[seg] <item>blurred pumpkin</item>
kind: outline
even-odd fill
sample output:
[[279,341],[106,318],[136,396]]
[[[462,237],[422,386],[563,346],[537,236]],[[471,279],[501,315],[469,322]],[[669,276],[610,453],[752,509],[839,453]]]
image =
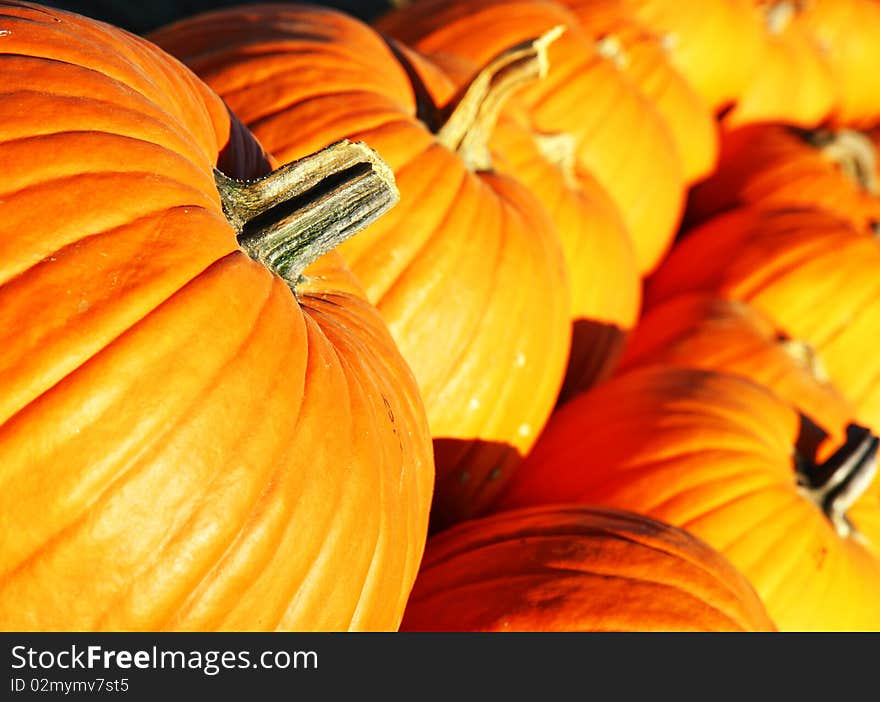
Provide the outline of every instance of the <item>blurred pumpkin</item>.
[[748,126],[724,132],[719,167],[711,177],[692,190],[685,221],[692,226],[720,212],[742,205],[781,209],[820,207],[850,221],[857,227],[871,232],[880,220],[880,189],[878,185],[876,148],[866,135],[850,130],[797,130],[773,123]]
[[839,450],[823,461],[796,450],[800,424],[796,411],[769,391],[741,377],[701,370],[652,366],[625,373],[574,399],[556,413],[498,505],[498,510],[568,501],[630,510],[683,528],[719,551],[752,583],[779,630],[877,630],[880,625],[880,519],[880,482],[877,478],[877,436],[853,424]]
[[876,341],[880,336],[880,283],[876,272],[880,269],[880,239],[855,230],[851,224],[820,210],[773,210],[741,209],[713,218],[686,235],[649,282],[646,293],[649,307],[685,291],[711,291],[728,298],[743,300],[765,314],[784,335],[809,344],[834,385],[854,407],[856,420],[880,432],[880,357],[876,352]]
[[570,139],[578,169],[594,176],[619,208],[634,245],[639,270],[642,274],[653,269],[668,249],[678,227],[685,195],[683,168],[671,132],[660,115],[629,77],[619,71],[580,27],[577,17],[556,3],[545,0],[422,0],[379,18],[377,28],[443,63],[462,59],[481,66],[501,49],[556,26],[566,27],[563,35],[548,48],[549,68],[545,79],[523,89],[518,96],[529,117],[529,128],[538,135]]
[[510,511],[463,523],[430,538],[421,570],[405,613],[402,630],[427,631],[769,631],[775,628],[751,586],[725,559],[701,542],[681,530],[643,516],[611,509],[571,505],[551,505]]
[[853,420],[854,410],[831,383],[815,352],[808,344],[780,333],[768,318],[745,303],[699,292],[678,295],[656,306],[644,316],[631,336],[617,372],[621,374],[635,368],[653,364],[709,370],[741,375],[772,390],[810,420],[817,428],[808,436],[802,436],[802,441],[809,441],[813,450],[826,454],[844,442],[846,427]]
[[719,148],[718,128],[708,103],[698,94],[672,64],[660,36],[652,32],[630,13],[621,0],[561,0],[578,19],[581,27],[596,42],[599,53],[607,58],[636,85],[663,118],[674,140],[686,183],[693,184],[711,173],[716,165]]
[[732,109],[723,116],[728,129],[752,123],[777,122],[808,128],[817,127],[829,117],[835,107],[836,89],[828,63],[816,42],[793,20],[802,9],[802,4],[795,0],[757,0],[756,4],[763,14],[766,28],[766,40],[759,64]]

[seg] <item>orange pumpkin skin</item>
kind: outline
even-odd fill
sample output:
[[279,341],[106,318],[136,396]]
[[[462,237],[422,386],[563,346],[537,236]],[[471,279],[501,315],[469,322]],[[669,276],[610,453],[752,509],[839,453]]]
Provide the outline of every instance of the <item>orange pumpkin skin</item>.
[[184,67],[144,40],[86,18],[22,3],[4,3],[0,151],[5,164],[0,195],[0,538],[0,628],[7,630],[329,630],[397,628],[424,546],[433,473],[427,424],[414,380],[375,309],[369,305],[336,254],[308,268],[308,282],[295,290],[242,252],[223,214],[212,171],[217,162],[231,175],[251,178],[269,170],[260,147],[213,94]]
[[642,516],[611,509],[571,505],[551,505],[510,511],[457,525],[431,538],[402,625],[402,630],[423,631],[767,631],[776,630],[751,586],[726,560],[686,532]]
[[541,135],[533,135],[520,124],[506,120],[498,126],[492,142],[499,169],[517,177],[546,207],[555,225],[565,254],[571,287],[572,339],[568,365],[560,397],[564,400],[608,377],[616,366],[628,335],[636,325],[641,305],[641,282],[631,241],[619,210],[598,182],[565,158],[562,163],[555,163],[544,156],[539,146]]
[[811,420],[821,431],[815,440],[819,443],[826,437],[824,455],[844,442],[846,426],[853,420],[854,410],[836,388],[829,383],[825,372],[807,345],[780,335],[767,317],[742,302],[704,293],[689,293],[673,297],[650,310],[641,320],[629,340],[617,371],[620,375],[636,368],[654,364],[716,371],[743,376],[771,390]]
[[701,222],[718,213],[742,205],[757,206],[763,208],[822,208],[850,221],[859,228],[869,229],[880,220],[880,198],[861,182],[849,176],[836,161],[833,151],[809,144],[810,137],[776,124],[748,126],[723,132],[720,166],[711,177],[692,190],[685,220],[691,225]]
[[836,108],[831,118],[834,124],[859,127],[871,125],[880,119],[880,75],[876,69],[880,62],[880,5],[874,0],[810,0],[796,16],[793,22],[812,38],[829,65],[833,81],[837,89]]
[[562,381],[570,343],[569,292],[562,248],[548,215],[521,183],[494,171],[472,171],[459,154],[443,145],[419,116],[417,98],[441,102],[455,88],[423,59],[409,57],[411,71],[431,73],[416,95],[402,49],[396,55],[373,29],[339,12],[315,7],[266,5],[212,13],[178,23],[151,36],[155,41],[186,61],[220,95],[274,156],[284,163],[340,138],[366,141],[393,167],[402,200],[389,214],[340,247],[343,255],[379,310],[417,378],[435,441],[436,485],[432,520],[438,525],[478,513],[494,496],[534,442],[553,407]]
[[[608,506],[632,511],[681,527],[717,549],[752,583],[779,630],[876,630],[880,625],[880,561],[877,557],[877,480],[846,515],[857,530],[843,537],[815,502],[806,497],[796,475],[793,456],[799,428],[798,413],[775,395],[742,377],[698,370],[654,366],[633,370],[579,396],[556,413],[498,505],[499,510],[565,501]],[[871,465],[866,463],[860,475],[871,478]],[[873,459],[876,472],[876,442]]]
[[814,350],[832,383],[854,407],[857,422],[880,431],[880,361],[875,348],[880,329],[880,301],[876,271],[880,265],[880,241],[855,230],[846,222],[819,210],[761,211],[743,208],[717,217],[692,230],[677,246],[645,288],[649,307],[685,291],[704,291],[747,302],[771,319],[776,327],[789,337],[805,342]]
[[675,143],[682,165],[685,182],[691,184],[700,181],[714,170],[719,152],[719,135],[714,116],[708,104],[672,65],[660,38],[627,12],[621,0],[563,0],[563,4],[577,17],[581,28],[598,43],[599,51],[633,82],[663,118]]
[[817,127],[830,116],[836,105],[836,89],[828,63],[814,40],[793,19],[803,8],[791,0],[771,1],[758,0],[755,4],[763,13],[767,30],[765,46],[758,65],[751,79],[733,107],[723,118],[727,128],[762,122],[778,122],[808,128]]
[[595,49],[595,45],[579,26],[577,18],[556,3],[537,0],[423,0],[383,16],[376,24],[379,30],[444,63],[449,55],[481,66],[501,50],[557,26],[565,26],[565,33],[548,48],[549,68],[546,78],[518,93],[529,114],[531,131],[544,135],[568,135],[575,141],[577,167],[594,176],[619,208],[634,244],[639,270],[644,273],[653,269],[671,244],[681,216],[685,191],[683,171],[670,131],[659,114],[637,87]]
[[759,67],[765,40],[761,27],[761,19],[750,0],[713,0],[697,3],[686,0],[619,0],[624,10],[661,39],[667,49],[670,60],[700,96],[705,99],[712,109],[718,111],[736,102],[747,88]]

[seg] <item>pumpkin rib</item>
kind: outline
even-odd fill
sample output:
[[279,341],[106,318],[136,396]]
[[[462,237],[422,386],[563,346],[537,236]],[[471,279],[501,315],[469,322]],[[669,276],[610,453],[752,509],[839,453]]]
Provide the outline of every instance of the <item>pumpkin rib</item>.
[[[89,502],[84,505],[77,516],[69,523],[63,526],[52,538],[40,545],[29,554],[26,559],[0,575],[0,581],[7,579],[27,566],[27,564],[50,549],[58,546],[61,535],[71,533],[75,528],[79,528],[89,516],[87,512],[94,511],[114,491],[133,476],[131,469],[145,451],[149,451],[151,447],[163,443],[176,427],[176,423],[165,422],[160,431],[150,435],[155,441],[148,447],[140,446],[140,452],[129,460],[127,466],[118,471],[112,479],[104,484],[103,489],[92,494]],[[201,393],[193,396],[188,406],[182,410],[183,415],[197,404],[204,394],[210,390],[212,382],[223,373],[229,361],[218,366],[212,377],[206,379]],[[75,371],[59,382],[69,382],[74,375],[82,370],[100,354],[96,354],[92,359],[79,365]],[[244,340],[248,340],[256,327],[256,318]],[[130,331],[133,327],[126,330],[119,338]],[[47,389],[46,393],[52,391],[56,386]],[[230,359],[234,358],[235,353],[230,353]],[[100,352],[112,345],[111,343]]]
[[[456,190],[447,207],[443,208],[442,214],[433,226],[427,227],[428,235],[420,242],[418,247],[410,253],[406,262],[401,268],[400,273],[390,280],[382,291],[374,290],[371,299],[376,306],[381,309],[386,297],[394,294],[406,285],[405,276],[412,262],[422,257],[432,244],[436,245],[439,234],[447,232],[447,226],[455,211],[453,205],[463,194],[468,186],[472,184],[467,171],[463,169],[459,171],[460,177]],[[470,226],[461,228],[468,231],[473,231],[472,226],[478,215],[477,211],[473,210],[468,213]],[[466,355],[469,344],[462,342],[459,357]],[[382,239],[378,239],[372,249],[382,246]],[[495,257],[496,265],[499,258],[501,250],[500,244]],[[357,258],[351,257],[350,262],[353,268],[356,264]],[[484,309],[490,304],[490,300],[483,299]],[[431,290],[440,282],[434,281]],[[491,203],[495,204],[497,200],[493,198]],[[491,269],[497,272],[497,265]],[[470,335],[467,341],[472,339],[474,335]],[[450,360],[450,368],[455,366]],[[389,230],[388,235],[394,234]],[[497,211],[502,208],[493,208]]]
[[[119,323],[103,341],[96,342],[75,358],[69,356],[65,359],[69,368],[52,372],[47,368],[40,372],[41,376],[49,375],[49,379],[40,383],[40,387],[27,393],[29,397],[14,408],[0,406],[1,413],[0,418],[4,422],[9,421],[67,378],[80,367],[94,358],[119,338],[144,320],[157,308],[178,294],[187,284],[187,279],[171,285],[159,295],[151,308],[141,310],[136,317],[127,319]],[[220,255],[217,259],[205,261],[202,269],[191,274],[189,280],[204,273],[235,250]],[[33,266],[21,274],[13,281],[0,285],[0,295],[8,285],[14,285],[25,281],[25,276],[36,267]],[[67,246],[77,246],[90,237],[86,237]],[[142,285],[131,288],[131,295],[142,289]],[[214,213],[204,210],[210,217]],[[116,227],[108,232],[113,233]],[[59,249],[56,254],[65,249]],[[181,278],[186,275],[182,272]],[[105,309],[105,314],[109,311]]]
[[[98,130],[61,130],[63,131],[43,133],[37,136],[31,135],[3,140],[0,144],[0,158],[10,158],[9,151],[17,149],[34,152],[39,150],[35,147],[50,146],[44,142],[58,139],[62,145],[66,139],[88,136],[89,140],[99,140],[106,137],[108,142],[105,148],[134,148],[157,149],[163,157],[173,162],[175,172],[190,171],[187,178],[180,182],[189,182],[199,180],[207,184],[209,180],[200,168],[177,152],[170,149],[165,145],[154,142],[138,137]],[[46,169],[59,169],[59,164],[69,167],[74,165],[58,160],[45,164]],[[45,177],[36,168],[26,175],[36,179]],[[5,197],[15,191],[2,191],[3,174],[0,174],[0,197]],[[126,164],[115,162],[116,169]],[[16,174],[17,182],[21,184],[21,175]],[[30,186],[31,182],[27,182],[18,189]],[[96,144],[96,150],[100,149],[101,144]],[[133,171],[120,171],[128,174]],[[91,173],[110,171],[102,171],[91,171]],[[71,175],[64,173],[60,175]]]
[[[466,172],[461,169],[459,182],[454,192],[450,191],[449,199],[440,206],[432,210],[423,212],[415,225],[428,231],[426,239],[430,239],[448,218],[453,204],[461,193],[467,178]],[[410,170],[421,164],[417,163],[426,156],[434,146],[431,142],[427,142],[425,148],[403,163],[396,172],[396,178],[399,180],[407,176]],[[426,178],[421,189],[412,193],[408,202],[400,203],[397,207],[401,209],[408,208],[410,202],[414,204],[420,201],[422,196],[434,190],[435,178]],[[365,256],[369,254],[374,247],[346,252],[346,259],[352,268],[357,267]],[[389,229],[383,237],[375,239],[375,247],[384,248],[394,232]],[[389,285],[385,285],[383,290],[374,287],[370,290],[379,297],[374,299],[380,300],[387,293]],[[395,282],[417,256],[409,254],[406,265],[400,266],[401,272],[392,280]],[[438,170],[445,168],[446,163],[438,163]],[[390,216],[400,216],[398,211]]]
[[[212,575],[218,574],[227,564],[227,557],[241,541],[241,536],[252,524],[252,518],[268,494],[275,488],[278,476],[284,469],[282,462],[269,461],[266,466],[276,465],[275,469],[270,469],[267,473],[263,489],[256,492],[245,517],[241,519],[240,527],[235,533],[230,535],[229,541],[218,557],[212,561],[201,575],[195,576],[188,597],[176,607],[161,621],[154,628],[158,631],[165,631],[167,623],[182,620],[181,613],[186,611],[188,603],[198,599],[202,584],[208,581]],[[129,584],[128,591],[150,570],[162,566],[161,551],[152,562],[133,578]],[[194,506],[191,515],[178,526],[177,533],[181,533],[190,527],[200,507]],[[236,442],[240,445],[246,445],[250,427],[244,426],[238,433],[238,437],[244,437],[244,441]],[[205,487],[206,491],[223,475],[223,471],[218,470]],[[261,316],[272,294],[271,288],[266,303],[262,308],[252,328],[252,333],[257,327]],[[288,358],[292,352],[281,356],[278,369],[286,368]],[[302,409],[302,401],[293,415],[297,421]],[[287,447],[279,443],[275,455],[281,454]],[[308,364],[303,370],[303,378],[308,377]],[[117,597],[117,601],[124,599],[126,592]],[[171,533],[169,541],[173,541],[175,536]],[[210,388],[206,385],[205,392],[210,392]],[[305,379],[301,384],[305,387]],[[246,592],[246,587],[241,593]]]
[[[710,478],[703,476],[691,485],[683,488],[673,495],[667,495],[659,502],[651,504],[645,508],[652,514],[663,514],[670,504],[680,501],[688,502],[688,493],[697,493],[703,489],[717,487],[724,484],[742,480],[744,475],[754,474],[759,478],[762,470],[754,468],[749,470],[735,470],[727,473],[723,476],[717,476]],[[749,500],[760,494],[780,488],[779,481],[773,481],[751,487],[738,494],[732,500],[728,494],[724,494],[715,498],[715,503],[706,503],[705,511],[701,503],[699,516],[689,517],[682,513],[680,526],[687,531],[690,525],[702,518],[724,510],[732,503]],[[656,464],[644,463],[646,469],[656,470]],[[669,462],[677,462],[681,459],[676,457]],[[709,456],[712,452],[706,451],[705,455]],[[730,458],[726,451],[725,458]]]

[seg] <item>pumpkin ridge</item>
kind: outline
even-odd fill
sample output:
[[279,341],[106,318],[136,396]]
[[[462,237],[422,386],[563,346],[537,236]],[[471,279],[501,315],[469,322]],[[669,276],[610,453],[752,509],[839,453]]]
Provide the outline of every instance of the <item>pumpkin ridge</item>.
[[[428,235],[415,251],[408,258],[408,263],[420,258],[436,239],[440,233],[445,231],[450,218],[454,211],[454,204],[464,192],[470,181],[480,188],[482,183],[479,179],[472,181],[470,172],[462,168],[459,172],[461,177],[454,195],[447,206],[443,208],[443,214],[432,227],[426,227],[429,231]],[[375,306],[381,310],[383,301],[397,290],[399,286],[404,285],[403,277],[409,265],[402,267],[401,273],[396,276],[385,288],[386,289],[371,296]],[[477,212],[470,212],[471,223],[476,216]],[[462,343],[462,355],[466,352],[466,345]],[[432,142],[424,153],[430,150],[434,143]],[[429,191],[431,185],[426,185],[425,191]],[[354,262],[351,267],[355,267]],[[490,304],[487,299],[486,304]]]
[[[384,298],[393,293],[396,286],[404,284],[401,280],[412,262],[418,259],[436,238],[440,232],[444,230],[454,209],[454,205],[463,192],[471,176],[466,169],[459,169],[459,185],[448,201],[443,203],[443,207],[437,207],[421,215],[419,219],[419,226],[428,232],[424,239],[399,267],[400,271],[391,279],[385,282],[381,289],[374,285],[369,296],[375,306],[381,310]],[[384,245],[396,233],[393,229],[388,231],[384,237],[377,239],[372,246],[361,251],[359,255],[351,256],[346,249],[344,254],[352,269],[356,269],[363,256],[368,254],[376,248]],[[396,173],[398,182],[404,182],[406,169],[417,166],[422,156],[438,146],[435,142],[429,141],[424,150],[417,154]],[[409,210],[409,204],[418,202],[422,194],[434,195],[433,181],[426,181],[424,189],[410,194],[409,200],[398,206]],[[442,171],[449,167],[445,162],[438,165],[438,171]],[[442,213],[436,220],[432,220],[434,210]]]
[[[159,444],[159,440],[166,438],[178,423],[165,422],[161,430],[152,434],[154,441],[148,446],[140,445],[136,454],[126,461],[126,466],[120,469],[111,481],[106,482],[102,490],[93,493],[91,499],[69,523],[55,532],[51,538],[32,549],[25,559],[0,574],[0,582],[9,580],[12,576],[26,568],[28,563],[48,550],[57,547],[61,540],[62,534],[69,533],[76,528],[80,527],[88,516],[87,512],[94,511],[97,506],[108,499],[108,495],[121,484],[133,476],[132,467],[144,454]],[[88,364],[94,363],[97,358],[138,326],[147,321],[148,315],[127,329],[99,352],[47,390],[21,411],[24,411],[41,397],[52,390],[60,383],[66,382]],[[228,360],[219,365],[212,376],[206,379],[201,393],[193,396],[181,412],[184,416],[203,397],[204,393],[210,390],[211,382],[221,375],[235,354],[231,353]],[[248,331],[243,341],[249,340],[256,327],[256,320]],[[206,270],[212,268],[226,259],[241,252],[233,252],[210,266]],[[174,294],[176,295],[200,278],[196,276]],[[10,419],[3,423],[4,428],[9,425]]]
[[[736,630],[742,630],[741,625],[726,612],[704,600],[699,599],[690,591],[670,584],[622,574],[597,572],[593,570],[583,571],[571,568],[548,567],[541,572],[531,573],[511,573],[455,584],[426,597],[413,599],[416,602],[423,603],[432,599],[446,599],[451,592],[459,595],[463,592],[479,590],[496,583],[509,583],[523,580],[540,585],[547,581],[558,581],[559,573],[570,573],[570,580],[593,579],[604,581],[619,581],[624,583],[641,584],[671,592],[675,592],[696,604],[719,615],[719,619],[727,622]],[[612,628],[601,631],[618,631]]]
[[[730,505],[750,499],[763,492],[780,489],[786,487],[783,480],[768,481],[766,475],[762,476],[765,471],[756,468],[743,470],[733,467],[721,476],[717,475],[711,478],[703,477],[680,491],[665,495],[660,501],[649,506],[645,509],[656,518],[662,519],[663,510],[671,503],[684,498],[690,492],[697,492],[708,487],[717,487],[729,482],[737,482],[748,476],[752,479],[764,478],[763,484],[758,483],[741,492],[719,496],[716,503],[701,509],[699,513],[682,519],[680,527],[688,531],[693,523],[721,512]],[[644,470],[656,471],[659,467],[657,463],[644,463]],[[712,455],[713,450],[691,452],[691,456]],[[723,451],[725,459],[733,459],[732,453],[739,453],[746,455],[748,451],[731,452]],[[675,464],[681,461],[680,457],[668,458],[668,463]]]
[[[65,132],[91,132],[95,131],[135,139],[167,148],[191,162],[196,169],[201,168],[212,160],[204,159],[201,167],[195,158],[202,159],[202,154],[193,152],[191,141],[186,139],[176,128],[171,128],[162,114],[156,116],[137,112],[128,106],[100,98],[61,95],[37,90],[17,90],[12,93],[0,94],[2,98],[25,95],[34,96],[50,99],[54,103],[69,103],[70,109],[61,109],[56,122],[77,124],[82,126],[78,128],[69,128],[42,133],[40,129],[50,129],[49,119],[29,130],[29,137],[37,138],[45,135],[50,136]],[[110,130],[103,127],[99,120],[111,121],[109,117],[100,114],[112,114],[112,127],[119,129],[136,125],[144,136]],[[151,127],[155,133],[149,136],[167,135],[172,144],[163,143],[146,138]],[[93,107],[94,111],[85,116],[73,109],[84,106]],[[120,116],[128,117],[130,121],[120,125]],[[34,105],[29,106],[32,115]],[[5,141],[1,131],[0,140]],[[4,124],[8,122],[4,114]]]
[[[153,552],[151,560],[136,571],[125,586],[110,600],[106,601],[107,607],[96,620],[101,629],[100,622],[106,621],[107,612],[119,607],[142,580],[149,580],[148,575],[160,569],[167,550],[176,544],[178,535],[190,529],[205,503],[200,495],[189,506],[189,515],[179,521],[175,530],[166,532],[164,542]],[[222,554],[212,561],[202,574],[189,573],[192,583],[188,589],[189,595],[185,600],[195,596],[199,585],[212,570],[220,570],[220,564],[226,562],[223,557],[238,539],[243,530],[250,525],[250,514],[263,497],[275,484],[275,478],[284,469],[280,465],[270,472],[263,489],[257,492],[247,516],[241,520],[241,526],[230,538],[228,543],[222,550]],[[267,298],[259,309],[248,334],[230,356],[230,360],[220,368],[216,376],[220,376],[246,345],[250,343],[273,296],[273,286],[269,286]],[[167,438],[179,427],[179,417],[177,422],[167,423],[152,445],[143,449],[144,454]],[[211,490],[218,480],[226,477],[227,472],[220,467],[204,485],[203,495]],[[169,615],[151,627],[158,631],[167,631],[166,623],[176,620],[177,607],[172,607]],[[247,445],[250,426],[242,426],[237,433],[239,446]],[[211,392],[210,381],[199,394],[195,395],[189,409],[198,404]],[[109,483],[105,492],[112,490],[118,484],[116,480]],[[277,364],[279,369],[286,368],[286,357]],[[272,383],[267,383],[266,394],[273,391]],[[276,456],[286,448],[279,443]],[[131,477],[127,469],[119,478]]]
[[[51,142],[57,139],[62,147],[68,137],[88,137],[92,139],[106,138],[108,142],[121,141],[115,148],[137,147],[155,149],[170,161],[174,162],[175,169],[188,170],[192,180],[204,180],[205,186],[213,187],[209,180],[205,178],[203,170],[198,167],[189,159],[164,145],[138,137],[105,131],[104,130],[64,130],[14,138],[0,141],[0,158],[8,156],[7,151],[12,149],[33,147],[32,142],[44,146],[48,146],[44,142]],[[60,173],[58,177],[62,177],[84,173],[96,174],[111,171],[72,171],[68,173]],[[10,193],[38,183],[27,182],[15,191],[0,191],[0,197],[5,197]],[[34,178],[43,178],[42,173],[27,173]],[[190,180],[175,180],[184,185]],[[59,163],[52,163],[50,168],[57,168]],[[17,174],[17,183],[21,183],[21,175]],[[136,172],[129,170],[116,171],[126,173]],[[0,174],[0,187],[2,187],[2,174]],[[72,164],[63,163],[72,169]],[[117,162],[117,167],[124,165]],[[150,175],[155,175],[151,170]]]

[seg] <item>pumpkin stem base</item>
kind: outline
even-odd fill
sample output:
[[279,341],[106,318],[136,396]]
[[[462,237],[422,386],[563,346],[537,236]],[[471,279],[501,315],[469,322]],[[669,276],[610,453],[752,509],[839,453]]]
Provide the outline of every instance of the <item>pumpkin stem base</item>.
[[847,429],[847,438],[843,446],[822,463],[814,464],[802,459],[798,460],[797,473],[801,491],[822,510],[840,536],[847,537],[854,535],[855,529],[847,517],[847,511],[863,494],[872,483],[877,473],[878,465],[877,457],[880,440],[866,428],[852,424]]
[[314,154],[288,164],[257,180],[245,181],[232,179],[215,169],[214,174],[224,213],[236,231],[240,247],[250,256],[284,279],[293,289],[305,268],[377,219],[395,204],[399,198],[392,171],[370,148],[360,143],[340,141]]

